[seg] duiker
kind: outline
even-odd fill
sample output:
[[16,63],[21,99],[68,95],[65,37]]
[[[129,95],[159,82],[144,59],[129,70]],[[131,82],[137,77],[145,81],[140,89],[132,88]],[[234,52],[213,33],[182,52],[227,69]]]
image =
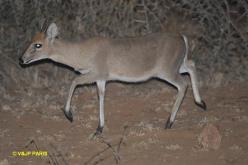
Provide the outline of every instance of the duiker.
[[141,37],[125,38],[115,39],[98,37],[75,43],[67,42],[57,38],[58,34],[58,29],[55,23],[51,23],[46,32],[41,32],[36,34],[33,39],[32,42],[24,54],[20,59],[20,64],[29,64],[39,60],[47,59],[70,66],[82,74],[73,80],[69,91],[64,111],[67,118],[71,121],[73,121],[73,116],[70,110],[71,99],[75,88],[78,85],[96,83],[98,88],[99,100],[99,125],[96,133],[102,133],[104,125],[104,99],[106,82],[109,81],[114,80],[126,82],[142,82],[152,78],[158,78],[172,85],[178,89],[178,94],[170,116],[166,123],[166,128],[171,128],[184,97],[187,89],[186,77],[181,74],[188,73],[191,79],[193,93],[196,104],[206,110],[206,105],[199,95],[195,65],[193,61],[188,59],[188,55],[189,47],[187,38],[183,35],[178,35],[165,33],[161,34],[151,34]]

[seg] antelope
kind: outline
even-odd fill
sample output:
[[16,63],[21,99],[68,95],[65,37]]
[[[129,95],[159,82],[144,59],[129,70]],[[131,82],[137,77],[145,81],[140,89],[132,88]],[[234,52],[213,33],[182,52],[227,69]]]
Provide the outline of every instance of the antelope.
[[73,115],[70,109],[71,100],[76,86],[80,85],[96,83],[98,89],[99,107],[99,122],[96,131],[97,134],[101,134],[104,126],[104,99],[106,82],[110,81],[131,82],[143,82],[152,78],[156,78],[164,81],[175,87],[178,91],[177,97],[169,117],[165,125],[165,128],[171,128],[177,113],[186,93],[187,86],[187,78],[181,74],[187,73],[190,76],[195,103],[203,109],[206,110],[206,103],[201,99],[198,88],[198,84],[195,65],[193,61],[188,59],[189,46],[187,37],[184,35],[165,33],[161,34],[149,34],[145,36],[124,38],[107,38],[97,37],[74,43],[57,38],[59,34],[57,25],[55,23],[51,23],[46,31],[40,32],[33,37],[32,42],[20,59],[20,64],[25,65],[45,59],[49,59],[55,62],[65,64],[81,74],[73,80],[69,90],[68,97],[64,109],[64,113],[68,120],[73,121]]

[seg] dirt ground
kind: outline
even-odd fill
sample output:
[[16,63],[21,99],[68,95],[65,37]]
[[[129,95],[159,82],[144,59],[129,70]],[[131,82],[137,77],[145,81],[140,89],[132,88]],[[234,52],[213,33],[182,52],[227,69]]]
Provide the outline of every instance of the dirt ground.
[[[77,89],[73,98],[72,109],[74,116],[74,122],[70,123],[64,116],[61,107],[63,107],[65,98],[61,98],[48,103],[37,108],[32,108],[33,104],[25,103],[25,98],[20,99],[20,101],[1,103],[0,128],[0,165],[50,165],[112,165],[118,164],[141,165],[200,165],[248,165],[248,84],[235,84],[220,88],[201,88],[200,92],[208,107],[208,111],[203,111],[194,103],[191,88],[188,89],[187,93],[172,129],[164,130],[164,126],[175,100],[176,92],[172,87],[165,85],[162,87],[161,82],[153,81],[143,84],[131,85],[127,84],[111,83],[107,85],[107,90],[105,104],[105,115],[106,119],[104,132],[102,137],[91,139],[91,136],[98,124],[98,102],[95,90],[83,88]],[[211,147],[204,146],[199,139],[204,128],[210,124],[217,129],[217,134],[221,137],[220,146],[215,145]],[[28,151],[45,151],[48,155],[38,156],[28,155]],[[41,95],[47,92],[43,88],[43,92],[34,92],[33,95]],[[18,156],[18,154],[26,154],[26,156]],[[157,85],[159,83],[159,87],[153,87]]]

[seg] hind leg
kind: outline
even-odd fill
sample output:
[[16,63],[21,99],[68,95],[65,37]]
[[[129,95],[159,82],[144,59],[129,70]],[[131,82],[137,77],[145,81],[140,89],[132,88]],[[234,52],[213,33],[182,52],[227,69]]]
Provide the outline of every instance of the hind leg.
[[206,110],[207,108],[206,104],[205,103],[201,98],[199,92],[198,86],[198,82],[196,72],[195,65],[193,61],[192,60],[188,60],[188,62],[187,60],[183,66],[183,69],[181,69],[181,71],[183,70],[183,72],[180,73],[185,73],[185,72],[189,73],[191,80],[193,92],[194,97],[196,104],[200,106],[202,109]]
[[177,113],[179,109],[185,95],[187,89],[187,85],[185,77],[184,77],[180,75],[178,75],[178,77],[174,80],[168,81],[168,79],[159,77],[164,80],[165,80],[174,86],[178,89],[178,93],[177,96],[176,101],[173,106],[171,114],[166,123],[165,128],[168,129],[166,128],[171,128],[175,120],[176,116]]

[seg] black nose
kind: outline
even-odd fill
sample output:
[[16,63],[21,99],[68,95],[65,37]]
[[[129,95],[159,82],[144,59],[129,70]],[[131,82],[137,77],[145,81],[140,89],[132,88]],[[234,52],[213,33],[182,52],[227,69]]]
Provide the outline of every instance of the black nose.
[[24,62],[21,56],[19,59],[19,63],[20,65],[24,64]]

